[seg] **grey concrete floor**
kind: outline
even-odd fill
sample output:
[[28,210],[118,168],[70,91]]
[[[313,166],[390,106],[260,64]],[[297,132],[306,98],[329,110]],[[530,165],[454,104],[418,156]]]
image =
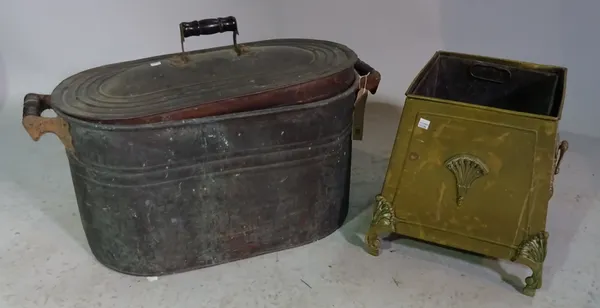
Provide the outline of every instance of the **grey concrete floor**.
[[491,307],[600,307],[600,207],[598,179],[600,175],[600,140],[564,133],[560,135],[571,143],[556,183],[555,195],[550,204],[548,217],[549,247],[545,268],[543,287],[533,299],[518,292],[530,271],[523,266],[500,260],[495,260],[407,239],[384,242],[381,256],[375,258],[364,251],[363,239],[371,217],[371,200],[380,189],[400,114],[399,108],[370,100],[368,106],[364,141],[356,142],[353,157],[351,208],[347,222],[339,231],[317,242],[297,248],[200,270],[162,277],[155,281],[119,274],[100,265],[90,253],[81,225],[64,150],[55,135],[46,135],[38,142],[33,142],[20,125],[20,105],[5,106],[0,116],[0,307],[312,307]]

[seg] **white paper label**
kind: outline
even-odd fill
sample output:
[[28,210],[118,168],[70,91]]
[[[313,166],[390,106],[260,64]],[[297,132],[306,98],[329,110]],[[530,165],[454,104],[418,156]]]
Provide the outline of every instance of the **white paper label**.
[[423,118],[420,118],[419,122],[418,123],[418,127],[427,130],[429,128],[430,122],[430,121]]
[[154,62],[150,64],[150,65],[154,67],[155,66],[161,65],[161,63],[159,60],[158,62]]

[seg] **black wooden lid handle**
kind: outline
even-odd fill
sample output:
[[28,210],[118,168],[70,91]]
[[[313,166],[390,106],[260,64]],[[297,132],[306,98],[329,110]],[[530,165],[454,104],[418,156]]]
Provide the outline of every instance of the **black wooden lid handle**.
[[184,46],[183,46],[185,38],[196,36],[217,34],[215,33],[233,32],[233,43],[235,51],[239,55],[241,54],[241,50],[237,44],[237,35],[239,35],[238,27],[236,18],[232,16],[224,17],[205,19],[194,21],[180,23],[180,31],[182,52],[184,52]]

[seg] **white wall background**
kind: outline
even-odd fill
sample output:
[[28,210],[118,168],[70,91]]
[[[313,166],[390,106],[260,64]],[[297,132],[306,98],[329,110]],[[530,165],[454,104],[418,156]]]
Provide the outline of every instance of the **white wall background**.
[[[240,26],[240,42],[278,37],[307,37],[333,40],[349,45],[364,60],[382,72],[383,78],[377,100],[399,105],[403,103],[405,90],[417,72],[436,50],[442,49],[565,66],[569,69],[566,104],[563,111],[562,130],[600,137],[600,106],[597,102],[600,65],[596,58],[600,53],[600,1],[594,0],[375,0],[170,0],[86,0],[5,0],[0,3],[0,98],[6,106],[20,107],[22,95],[29,91],[50,92],[56,84],[69,75],[93,66],[179,50],[177,26],[181,21],[231,15],[237,16]],[[230,44],[231,35],[224,34],[192,39],[186,46],[191,49]]]
[[[208,18],[235,15],[243,25],[240,29],[240,40],[261,40],[275,37],[277,28],[275,22],[278,12],[275,0],[0,0],[0,92],[0,99],[8,97],[7,105],[21,105],[23,95],[28,92],[50,93],[59,82],[70,75],[91,67],[166,53],[181,51],[178,26],[180,22]],[[232,34],[216,34],[210,36],[196,37],[186,40],[186,49],[208,48],[232,43]]]

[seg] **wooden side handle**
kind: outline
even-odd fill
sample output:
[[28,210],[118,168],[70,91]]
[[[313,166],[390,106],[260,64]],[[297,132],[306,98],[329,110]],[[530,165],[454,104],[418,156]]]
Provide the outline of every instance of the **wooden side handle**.
[[22,125],[34,141],[38,141],[43,134],[48,133],[54,133],[61,141],[67,150],[73,151],[72,139],[70,133],[68,123],[63,119],[59,117],[55,117],[49,118],[41,116],[42,112],[51,108],[49,95],[45,95],[33,93],[29,93],[24,97],[24,101],[22,113]]

